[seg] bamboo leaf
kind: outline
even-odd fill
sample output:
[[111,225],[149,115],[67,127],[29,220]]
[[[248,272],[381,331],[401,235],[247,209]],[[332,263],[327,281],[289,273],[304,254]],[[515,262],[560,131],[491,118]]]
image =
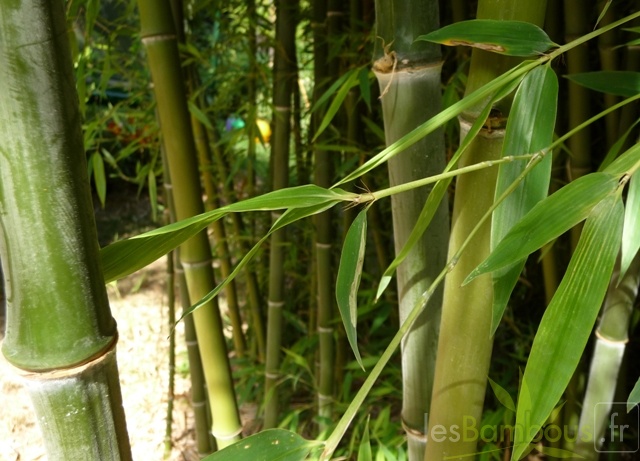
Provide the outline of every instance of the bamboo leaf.
[[344,101],[349,92],[349,90],[358,84],[358,73],[356,68],[348,73],[349,75],[336,94],[332,102],[326,112],[318,129],[313,138],[314,142],[322,132],[328,127]]
[[147,180],[149,192],[149,196],[152,214],[152,218],[153,222],[157,222],[157,211],[158,207],[157,192],[157,187],[156,176],[152,169],[150,169]]
[[547,456],[554,458],[563,459],[568,459],[583,458],[583,457],[572,452],[568,450],[553,447],[549,446],[544,446],[540,448],[540,452]]
[[[442,199],[447,191],[452,179],[445,179],[437,182],[430,193],[417,220],[417,223],[411,232],[405,244],[385,271],[379,283],[376,295],[376,300],[380,298],[388,286],[397,268],[408,255],[428,227],[432,220]],[[483,110],[477,117],[474,123],[460,144],[457,150],[448,163],[443,172],[448,172],[456,166],[460,158],[485,124],[492,108],[495,103],[505,97],[518,87],[522,78],[516,78],[508,83],[497,92],[485,106]]]
[[425,35],[420,36],[416,39],[438,43],[448,46],[463,45],[511,56],[535,56],[543,54],[551,48],[559,46],[552,41],[542,29],[532,23],[517,21],[506,21],[482,19],[463,21],[455,23]]
[[298,220],[323,212],[335,205],[335,201],[326,203],[320,203],[311,207],[289,209],[273,224],[268,233],[259,240],[252,248],[240,261],[228,277],[201,299],[187,309],[184,309],[182,315],[178,321],[182,320],[186,316],[207,303],[221,292],[238,274],[257,253],[260,248],[269,238],[274,232]]
[[632,170],[639,161],[640,163],[640,143],[637,143],[616,159],[608,166],[604,170],[604,172],[616,175],[622,175]]
[[204,229],[213,222],[232,212],[265,211],[270,211],[282,209],[309,209],[314,207],[327,208],[356,195],[337,189],[326,189],[313,185],[306,185],[290,188],[277,190],[260,196],[236,203],[171,224],[128,239],[119,241],[111,244],[101,250],[102,266],[106,283],[126,276],[142,268],[161,257]]
[[188,108],[190,113],[201,123],[212,131],[213,127],[209,119],[204,112],[203,113],[196,103],[192,101],[188,101]]
[[615,191],[618,185],[618,178],[611,174],[602,172],[590,174],[579,178],[537,204],[527,215],[512,228],[485,261],[472,271],[464,282],[466,284],[479,275],[509,266],[526,257],[531,253],[557,237],[588,217],[592,210],[606,196]]
[[640,379],[638,379],[628,398],[627,403],[627,412],[630,412],[636,405],[640,404]]
[[364,371],[364,366],[357,345],[357,294],[361,277],[366,245],[366,232],[367,228],[366,213],[366,208],[355,218],[348,231],[344,241],[336,283],[336,298],[349,343],[353,351],[357,361]]
[[519,81],[527,71],[537,66],[539,62],[533,61],[525,61],[491,81],[456,103],[442,111],[395,142],[373,157],[339,181],[336,186],[352,181],[381,165],[397,154],[401,152],[449,121],[466,109],[475,105],[490,97],[515,81]]
[[360,87],[360,91],[363,99],[368,107],[369,111],[371,111],[371,88],[370,75],[371,71],[367,68],[363,67],[358,74]]
[[368,415],[362,437],[359,445],[357,461],[372,461],[372,453],[370,441],[369,426],[370,417]]
[[640,248],[640,174],[636,173],[630,178],[625,209],[624,224],[622,237],[621,258],[621,263],[619,281],[623,278]]
[[[452,179],[445,179],[437,182],[430,193],[422,209],[415,225],[402,248],[384,272],[379,283],[376,295],[376,301],[381,297],[391,281],[396,269],[410,253],[412,249],[419,240],[431,222],[443,197],[447,191]],[[445,173],[456,166],[459,159],[485,124],[494,101],[492,100],[487,104],[470,129],[444,170]]]
[[579,73],[564,76],[568,79],[582,86],[596,91],[619,96],[630,97],[637,95],[640,91],[640,72],[626,71],[597,71],[593,72]]
[[[541,66],[531,71],[523,80],[515,96],[512,109],[507,124],[502,154],[504,156],[539,152],[552,143],[556,116],[558,89],[558,81],[555,72],[548,66]],[[494,249],[514,225],[539,202],[547,196],[551,173],[551,156],[547,155],[531,171],[512,193],[497,207],[492,216],[491,239],[491,248]],[[494,334],[501,320],[508,301],[526,261],[526,257],[507,268],[493,273],[494,299],[492,311],[492,319],[491,334]],[[523,161],[500,164],[494,197],[499,198],[523,172],[529,162]]]
[[514,402],[508,392],[497,383],[490,378],[488,378],[491,387],[496,397],[501,404],[506,408],[514,412],[516,411],[516,407]]
[[234,461],[241,460],[264,461],[301,461],[307,458],[310,452],[314,449],[322,446],[322,442],[306,440],[297,434],[283,429],[271,429],[257,433],[204,458],[203,461]]
[[517,410],[515,442],[512,459],[519,459],[524,447],[536,435],[523,428],[532,427],[542,427],[562,395],[579,361],[589,338],[607,289],[621,242],[624,209],[619,193],[613,193],[608,195],[595,206],[587,219],[578,244],[565,275],[542,319],[531,350],[523,378],[527,385],[531,396],[531,403]]
[[598,17],[598,18],[594,26],[594,30],[598,25],[606,14],[613,0],[607,0],[607,2],[604,6]]
[[104,162],[100,154],[96,152],[92,156],[91,160],[93,173],[93,177],[96,188],[97,194],[99,198],[102,207],[104,207],[106,199],[106,178],[105,173]]
[[633,123],[621,137],[619,137],[609,150],[597,171],[603,171],[617,158],[619,153],[623,146],[626,142],[629,136],[637,124],[640,123],[640,118]]

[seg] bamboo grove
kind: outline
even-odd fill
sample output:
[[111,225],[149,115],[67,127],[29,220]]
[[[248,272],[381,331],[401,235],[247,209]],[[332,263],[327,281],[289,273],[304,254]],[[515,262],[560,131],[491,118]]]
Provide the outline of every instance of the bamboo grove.
[[[111,0],[0,0],[0,247],[8,314],[2,354],[27,384],[51,460],[131,460],[115,353],[118,335],[103,286],[168,255],[183,311],[174,316],[185,325],[198,456],[206,460],[271,459],[391,459],[406,460],[563,458],[626,459],[639,448],[638,406],[640,394],[638,287],[640,283],[640,153],[638,126],[640,90],[640,2],[633,0],[591,2],[531,0],[422,1],[248,0]],[[147,191],[154,207],[166,209],[169,223],[151,231],[98,248],[90,190],[109,208],[108,187],[119,181],[131,181]],[[246,398],[259,405],[258,423],[240,419]],[[167,444],[171,441],[169,405]]]

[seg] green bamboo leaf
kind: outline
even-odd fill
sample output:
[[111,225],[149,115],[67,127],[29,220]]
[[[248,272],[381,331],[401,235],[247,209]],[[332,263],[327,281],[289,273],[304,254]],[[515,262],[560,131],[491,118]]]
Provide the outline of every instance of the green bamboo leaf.
[[636,405],[640,404],[640,379],[638,379],[628,398],[627,403],[627,412],[630,412]]
[[622,280],[632,262],[640,247],[640,174],[636,173],[630,178],[626,202],[623,232],[622,237],[621,260],[621,264],[619,280]]
[[637,143],[616,159],[608,166],[604,170],[604,172],[616,175],[622,175],[631,171],[640,160],[640,143]]
[[594,26],[594,30],[598,25],[601,21],[607,12],[613,0],[608,0],[606,4],[604,6],[598,17],[598,18]]
[[621,137],[619,137],[609,150],[597,171],[602,171],[606,170],[618,156],[619,153],[623,146],[626,142],[629,136],[637,124],[640,123],[640,118],[633,123]]
[[369,426],[370,417],[368,415],[362,437],[359,445],[357,461],[372,461],[372,453],[370,441]]
[[489,382],[494,394],[500,403],[506,408],[514,412],[516,411],[516,407],[514,402],[512,398],[507,391],[503,388],[497,383],[490,378],[487,378]]
[[[556,116],[558,89],[558,80],[554,71],[548,66],[541,66],[528,73],[516,93],[507,124],[502,156],[540,152],[552,143]],[[515,224],[539,202],[547,196],[551,174],[552,158],[547,154],[531,171],[518,186],[495,210],[492,217],[491,240],[492,251]],[[511,266],[493,273],[494,299],[492,311],[492,319],[491,334],[494,334],[501,320],[508,301],[526,261],[526,257]],[[499,198],[523,172],[527,165],[528,161],[517,161],[500,165],[496,184],[495,199]]]
[[361,95],[367,106],[370,112],[371,110],[371,86],[370,77],[371,71],[367,67],[363,67],[359,73],[359,79],[360,89]]
[[152,219],[155,223],[157,220],[157,210],[158,206],[157,193],[157,187],[156,176],[152,169],[148,172],[147,184],[148,182],[149,196],[152,214]]
[[125,240],[115,242],[101,250],[102,266],[106,283],[126,276],[142,268],[161,257],[204,229],[213,222],[232,212],[269,211],[284,209],[307,209],[315,207],[330,207],[344,200],[348,201],[357,195],[348,193],[340,189],[326,189],[313,185],[307,185],[278,190],[260,196],[236,203],[171,224]]
[[336,94],[332,102],[326,112],[318,129],[313,138],[314,142],[322,132],[328,127],[344,101],[349,92],[349,90],[358,84],[358,73],[356,68],[348,72],[349,75]]
[[257,253],[260,248],[269,238],[274,232],[296,221],[325,211],[335,205],[337,202],[324,202],[313,206],[302,208],[289,209],[273,224],[268,233],[259,240],[252,248],[240,261],[228,277],[201,299],[187,309],[184,309],[182,315],[178,321],[182,320],[186,316],[207,303],[216,296],[229,284]]
[[559,46],[552,41],[542,29],[532,23],[517,21],[506,21],[482,19],[463,21],[455,23],[425,35],[420,36],[416,39],[438,43],[448,46],[463,45],[511,56],[537,56],[543,54],[551,48]]
[[348,231],[344,241],[336,283],[336,298],[349,343],[360,366],[364,369],[357,344],[357,294],[361,277],[366,245],[366,237],[367,223],[366,219],[367,207],[355,218]]
[[311,114],[317,110],[328,101],[345,82],[347,79],[351,78],[352,74],[357,69],[353,69],[348,71],[337,79],[320,97],[311,109]]
[[[565,275],[542,319],[531,350],[522,382],[527,384],[531,397],[530,404],[517,409],[516,428],[542,427],[561,397],[575,370],[589,338],[606,292],[620,246],[623,222],[624,209],[619,192],[608,195],[595,206],[587,219],[578,244]],[[516,429],[513,459],[519,459],[525,445],[535,436],[525,429]]]
[[214,129],[208,117],[201,110],[193,101],[188,101],[188,108],[190,113],[201,123],[209,129]]
[[305,460],[311,451],[322,446],[322,442],[306,440],[297,434],[283,429],[270,429],[258,433],[237,442],[223,449],[204,458],[203,461],[236,461],[241,460],[264,461],[300,461]]
[[[376,295],[376,301],[380,298],[388,286],[397,268],[408,255],[424,233],[431,222],[443,197],[446,193],[453,178],[438,181],[433,188],[422,209],[415,225],[403,247],[385,271],[379,283]],[[442,172],[447,172],[455,168],[460,158],[485,124],[487,119],[494,104],[515,90],[523,78],[516,78],[508,83],[497,92],[485,106],[460,144],[457,150]]]
[[618,188],[618,177],[611,174],[602,172],[590,174],[577,179],[537,204],[521,221],[512,228],[485,261],[472,271],[464,282],[466,284],[479,275],[509,266],[519,261],[568,230],[588,217],[596,205]]
[[104,162],[101,155],[96,152],[91,156],[91,160],[93,173],[93,177],[96,188],[97,194],[101,204],[103,208],[106,200],[106,178],[105,173]]
[[484,101],[507,87],[515,81],[519,82],[527,71],[537,66],[539,62],[533,61],[525,61],[491,81],[456,103],[442,111],[395,142],[373,157],[339,181],[336,186],[352,181],[381,165],[397,154],[401,152],[449,121],[466,109]]
[[596,71],[594,72],[579,73],[564,76],[568,79],[582,86],[599,92],[626,97],[631,97],[640,93],[640,72],[626,71]]

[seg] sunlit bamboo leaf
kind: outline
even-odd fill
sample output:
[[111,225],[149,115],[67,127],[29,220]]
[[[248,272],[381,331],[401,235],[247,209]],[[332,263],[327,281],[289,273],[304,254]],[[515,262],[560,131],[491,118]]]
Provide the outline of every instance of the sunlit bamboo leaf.
[[276,460],[281,461],[301,461],[307,458],[310,452],[314,449],[322,446],[322,442],[306,440],[297,434],[283,429],[270,429],[257,433],[204,458],[203,461],[235,461],[239,460],[268,461]]
[[542,29],[532,23],[517,21],[507,21],[483,19],[458,22],[417,38],[416,40],[424,40],[442,44],[448,46],[468,46],[506,55],[523,57],[540,55],[552,48],[557,46]]
[[367,209],[363,209],[351,224],[344,241],[336,283],[336,299],[349,343],[359,364],[364,369],[357,344],[357,294],[361,277],[366,245],[366,234],[367,226],[366,215]]
[[618,280],[622,280],[632,262],[640,247],[640,174],[636,173],[630,178],[625,208],[625,213],[622,240],[620,276]]
[[590,174],[579,178],[537,204],[521,221],[512,228],[485,261],[480,264],[467,278],[464,283],[468,283],[479,275],[509,266],[526,257],[533,252],[587,218],[595,206],[608,195],[615,191],[618,185],[618,178],[611,174],[602,172]]
[[632,170],[637,163],[640,162],[640,143],[637,143],[617,158],[608,166],[604,170],[604,172],[616,175],[622,175]]
[[630,412],[636,405],[640,404],[640,379],[638,379],[628,398],[627,403],[627,412]]
[[599,92],[626,97],[636,96],[640,91],[640,72],[626,71],[596,71],[594,72],[579,73],[564,76],[568,79],[580,85]]
[[96,189],[102,207],[104,207],[106,199],[106,178],[105,173],[104,162],[102,156],[97,152],[92,155],[91,161],[92,163],[93,176]]
[[494,394],[500,403],[506,408],[514,412],[516,411],[516,407],[514,402],[512,398],[507,391],[503,388],[497,383],[490,378],[487,378],[489,382]]
[[606,292],[620,246],[623,222],[624,209],[619,193],[613,193],[608,195],[594,207],[586,222],[577,247],[556,293],[543,316],[530,353],[523,379],[527,385],[531,396],[531,404],[517,410],[515,444],[512,459],[519,459],[524,447],[535,435],[522,427],[542,427],[561,397],[575,370],[589,338]]
[[368,415],[365,426],[358,450],[358,454],[357,461],[372,461],[372,453],[370,441],[369,428],[369,424],[370,418]]
[[[507,124],[502,154],[504,156],[540,152],[552,143],[557,107],[558,81],[555,72],[548,66],[541,66],[528,73],[516,93]],[[491,240],[492,251],[513,226],[540,201],[546,197],[548,192],[551,172],[551,155],[546,155],[537,166],[532,169],[513,192],[497,207],[492,216]],[[493,273],[494,297],[492,316],[491,334],[495,333],[516,283],[526,261],[526,257],[511,266]],[[527,166],[528,161],[517,161],[500,165],[495,192],[496,200],[518,178]]]
[[392,144],[339,181],[336,185],[340,185],[354,180],[386,162],[395,155],[401,152],[449,121],[466,109],[491,98],[492,94],[499,92],[515,80],[520,80],[527,71],[539,65],[534,61],[526,61],[506,72],[451,106],[445,109]]
[[[423,207],[415,225],[405,243],[392,262],[384,272],[379,283],[376,295],[376,300],[380,298],[388,286],[397,268],[408,255],[427,229],[436,212],[441,201],[447,191],[452,179],[444,179],[437,182],[430,193]],[[487,119],[494,104],[512,92],[520,84],[521,78],[516,78],[504,86],[490,99],[481,113],[480,113],[443,171],[447,172],[455,168],[460,158],[485,124]]]
[[102,266],[106,283],[126,276],[144,267],[175,248],[191,237],[195,235],[216,220],[231,212],[268,211],[283,209],[307,209],[315,207],[327,208],[355,196],[340,189],[326,189],[313,185],[306,185],[297,187],[282,189],[240,202],[236,203],[156,229],[128,239],[115,242],[101,250]]
[[269,238],[274,232],[296,221],[325,211],[335,205],[336,202],[324,202],[316,205],[303,208],[297,208],[289,209],[273,224],[268,233],[259,240],[251,249],[239,262],[228,277],[206,295],[187,309],[184,309],[182,315],[178,321],[182,320],[186,316],[207,303],[221,292],[238,274],[258,252],[260,248]]
[[332,102],[324,115],[320,125],[314,135],[313,141],[315,141],[322,132],[327,128],[342,105],[351,88],[359,84],[358,77],[358,73],[355,69],[349,72],[349,76],[337,92]]

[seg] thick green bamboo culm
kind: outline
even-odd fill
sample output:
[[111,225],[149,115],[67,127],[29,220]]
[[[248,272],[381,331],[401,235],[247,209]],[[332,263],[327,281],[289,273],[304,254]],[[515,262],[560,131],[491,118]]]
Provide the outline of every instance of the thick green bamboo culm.
[[1,256],[7,293],[7,321],[2,353],[22,377],[29,393],[44,437],[48,458],[52,460],[130,460],[131,456],[121,396],[115,351],[118,336],[115,322],[111,315],[99,261],[99,250],[87,173],[78,100],[73,73],[63,1],[0,1],[0,164]]
[[[141,22],[141,37],[146,50],[154,86],[154,90],[173,187],[173,196],[176,208],[176,219],[181,220],[203,212],[204,208],[201,196],[200,180],[191,125],[176,38],[169,1],[140,0],[138,4]],[[239,417],[221,317],[217,303],[213,300],[194,312],[194,320],[207,387],[213,422],[211,431],[220,449],[238,440],[242,430]],[[211,256],[211,250],[206,232],[202,232],[188,241],[180,247],[180,260],[184,269],[191,303],[197,302],[215,287]]]
[[[276,5],[276,33],[274,67],[274,129],[272,139],[272,189],[275,190],[287,187],[289,182],[289,168],[291,120],[291,104],[294,70],[292,66],[295,61],[292,57],[295,53],[295,39],[297,0],[277,0]],[[286,231],[282,229],[273,233],[270,242],[267,335],[265,373],[265,401],[264,428],[276,427],[278,420],[279,400],[276,386],[280,376],[279,371],[282,340],[282,311],[285,305],[284,278],[284,246],[286,242]],[[279,216],[277,213],[273,213],[274,222]]]
[[[379,83],[384,119],[386,143],[391,144],[436,114],[441,110],[441,59],[439,46],[426,42],[414,42],[415,38],[438,28],[439,16],[438,2],[409,1],[401,2],[378,0],[376,4],[378,41],[373,68]],[[407,435],[409,460],[423,460],[426,441],[425,415],[430,411],[443,292],[439,288],[402,342],[402,355],[403,395],[402,420]],[[446,198],[440,205],[429,227],[397,270],[400,323],[404,321],[422,295],[429,287],[445,264],[449,238],[448,206]],[[440,130],[426,137],[388,162],[390,187],[443,172],[446,163],[443,134]],[[392,197],[392,209],[395,251],[400,253],[417,221],[431,188],[418,188]]]
[[[493,283],[490,275],[482,276],[462,287],[463,280],[489,254],[491,233],[490,224],[486,222],[474,237],[470,246],[474,249],[463,253],[457,264],[445,279],[443,306],[431,410],[428,416],[429,435],[434,427],[441,425],[446,428],[460,427],[472,420],[480,427],[492,347],[491,325],[493,298]],[[497,171],[489,169],[461,176],[457,179],[449,251],[449,258],[453,255],[493,202]],[[512,0],[480,0],[477,13],[478,19],[519,20],[541,25],[545,16],[546,0],[520,2]],[[472,143],[459,162],[459,166],[493,160],[501,156],[507,116],[511,102],[507,98],[495,108],[502,114],[495,129],[483,129]],[[515,59],[473,49],[466,92],[470,93],[518,63]],[[472,437],[462,437],[456,442],[453,437],[428,438],[424,461],[439,461],[445,459],[467,459],[476,452],[477,440]],[[460,115],[461,137],[465,135],[484,106],[479,106]]]

